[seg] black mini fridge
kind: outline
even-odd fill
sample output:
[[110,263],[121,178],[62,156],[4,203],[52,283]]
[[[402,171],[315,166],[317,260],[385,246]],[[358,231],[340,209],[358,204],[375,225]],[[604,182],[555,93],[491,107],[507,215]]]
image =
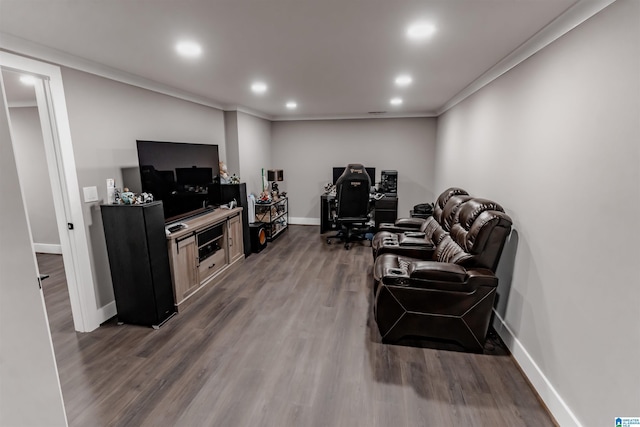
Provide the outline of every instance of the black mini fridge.
[[158,328],[176,313],[172,287],[162,201],[138,205],[101,205],[101,210],[117,312],[118,322],[149,326]]

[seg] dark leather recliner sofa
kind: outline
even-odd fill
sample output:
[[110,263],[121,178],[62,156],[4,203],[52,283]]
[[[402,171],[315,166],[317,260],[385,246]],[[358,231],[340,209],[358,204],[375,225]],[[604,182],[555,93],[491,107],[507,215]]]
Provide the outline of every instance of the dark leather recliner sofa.
[[468,195],[466,190],[456,187],[451,187],[442,192],[434,204],[433,213],[431,217],[425,219],[423,218],[399,218],[393,223],[381,223],[378,228],[378,231],[397,233],[417,231],[433,218],[434,218],[439,222],[441,222],[442,212],[448,200],[452,197],[458,195]]
[[[413,218],[405,218],[397,220],[393,226],[388,225],[374,236],[371,245],[374,259],[379,255],[386,253],[392,253],[420,259],[431,259],[436,246],[445,234],[450,232],[460,205],[471,198],[466,191],[459,188],[449,188],[440,195],[435,203],[433,215],[427,219]],[[406,224],[405,220],[419,220],[423,221],[418,229],[406,230],[401,227],[397,227],[397,224]]]
[[449,232],[438,230],[433,234],[439,236],[430,260],[421,260],[392,253],[379,254],[374,263],[374,314],[383,342],[392,343],[405,338],[434,338],[454,341],[471,351],[482,352],[488,329],[498,281],[494,273],[507,238],[511,230],[512,222],[499,204],[485,199],[471,198],[460,203]]

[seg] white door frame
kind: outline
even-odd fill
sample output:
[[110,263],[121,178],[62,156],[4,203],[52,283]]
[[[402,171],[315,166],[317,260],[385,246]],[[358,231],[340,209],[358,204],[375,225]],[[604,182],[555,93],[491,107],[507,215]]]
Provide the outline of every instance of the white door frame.
[[[95,287],[91,265],[87,236],[81,202],[67,110],[60,67],[0,51],[0,66],[4,69],[31,74],[39,78],[35,88],[54,203],[57,225],[59,233],[75,330],[81,332],[89,332],[99,327],[100,322],[98,314]],[[68,224],[73,224],[73,230],[68,230]]]
[[0,206],[0,310],[0,377],[2,382],[0,394],[0,425],[43,425],[64,427],[68,425],[42,289],[39,285],[37,261],[33,248],[33,242],[15,157],[12,131],[2,73],[0,73],[0,198],[3,202]]

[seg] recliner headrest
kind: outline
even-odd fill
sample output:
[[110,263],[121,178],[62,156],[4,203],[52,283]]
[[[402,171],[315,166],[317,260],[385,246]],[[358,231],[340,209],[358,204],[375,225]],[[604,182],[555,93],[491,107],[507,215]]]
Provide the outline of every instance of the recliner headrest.
[[[485,250],[492,235],[494,239],[499,235],[495,230],[499,227],[505,231],[499,234],[506,236],[510,233],[512,222],[511,218],[503,212],[492,210],[487,210],[480,214],[473,223],[466,235],[466,246],[468,250],[474,253],[478,253]],[[502,246],[503,242],[499,244]]]
[[437,199],[437,204],[442,208],[444,208],[448,200],[452,197],[458,195],[469,195],[469,193],[463,189],[456,187],[450,187],[443,192]]
[[464,206],[461,206],[458,215],[458,223],[467,231],[470,229],[472,224],[481,213],[485,211],[491,210],[500,212],[504,212],[504,209],[497,203],[487,199],[477,198],[473,198],[467,201]]
[[490,200],[478,198],[473,198],[462,205],[459,210],[457,216],[457,221],[452,227],[451,232],[451,236],[464,250],[474,254],[482,252],[494,228],[498,226],[510,229],[512,224],[511,220],[504,212],[503,208],[498,204]]
[[453,195],[447,202],[442,212],[442,224],[443,228],[447,231],[451,231],[453,224],[458,221],[457,217],[462,205],[466,202],[473,198],[467,195]]
[[433,215],[438,222],[442,224],[443,220],[443,210],[446,204],[451,197],[458,195],[469,195],[466,191],[460,188],[456,187],[450,187],[440,194],[435,203],[433,211]]

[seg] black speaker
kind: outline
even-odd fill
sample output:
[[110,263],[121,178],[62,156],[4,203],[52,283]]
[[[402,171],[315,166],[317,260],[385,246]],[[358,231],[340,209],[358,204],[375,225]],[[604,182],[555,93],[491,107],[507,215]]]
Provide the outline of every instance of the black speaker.
[[250,235],[251,251],[256,253],[262,251],[267,245],[267,238],[266,227],[264,223],[257,222],[255,223],[249,224]]
[[118,319],[118,322],[159,327],[176,313],[175,309],[162,202],[158,202],[136,205],[102,205],[101,210]]

